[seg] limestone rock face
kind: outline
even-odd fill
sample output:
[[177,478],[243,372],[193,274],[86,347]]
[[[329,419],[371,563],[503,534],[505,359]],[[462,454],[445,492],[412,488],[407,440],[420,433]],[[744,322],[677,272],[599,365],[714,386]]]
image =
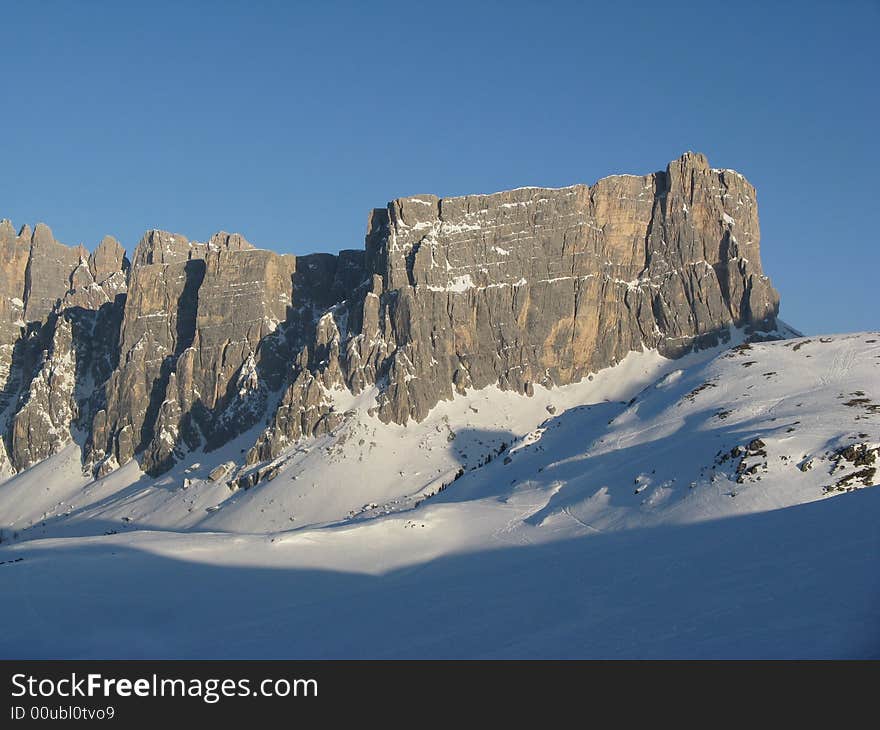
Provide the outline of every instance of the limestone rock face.
[[329,392],[342,385],[356,392],[378,383],[378,415],[385,421],[421,420],[439,400],[452,398],[453,392],[495,384],[528,395],[536,382],[549,387],[573,382],[619,361],[630,351],[653,347],[671,357],[728,339],[731,326],[771,332],[776,326],[778,296],[761,269],[755,189],[738,172],[712,169],[703,155],[688,153],[660,172],[640,177],[623,175],[561,189],[525,188],[495,194],[442,199],[427,194],[401,199],[371,213],[366,240],[367,283],[341,307],[324,316],[311,346],[304,351],[274,420],[247,457],[250,463],[270,458],[302,435],[327,430],[339,422]]
[[[571,383],[621,360],[630,351],[653,347],[669,357],[728,340],[733,326],[757,336],[774,336],[779,298],[761,269],[755,189],[739,173],[711,168],[703,155],[687,153],[661,171],[642,176],[622,175],[560,189],[524,188],[494,194],[447,198],[419,195],[398,199],[370,213],[364,249],[295,257],[255,248],[239,235],[220,232],[204,243],[156,229],[146,233],[129,261],[119,243],[107,236],[92,254],[57,243],[45,225],[15,233],[8,221],[0,222],[0,372],[5,453],[11,470],[27,467],[69,443],[73,432],[83,433],[83,467],[99,477],[135,457],[149,473],[162,473],[193,448],[214,449],[261,423],[264,427],[246,457],[248,465],[273,459],[299,438],[331,431],[343,421],[339,392],[375,389],[375,413],[386,423],[423,419],[437,403],[462,391],[494,384],[529,396],[537,383],[550,387]],[[247,471],[247,486],[263,471]]]
[[286,329],[294,307],[293,282],[297,258],[254,248],[240,235],[219,233],[206,243],[192,243],[182,236],[151,230],[135,251],[120,335],[120,365],[107,384],[107,407],[97,416],[92,431],[90,462],[95,465],[107,460],[120,465],[143,451],[143,467],[156,473],[173,464],[183,450],[203,445],[213,447],[253,425],[265,411],[268,394],[281,386],[290,352]]
[[0,410],[5,410],[11,394],[6,388],[12,372],[15,345],[22,336],[22,328],[26,325],[24,317],[25,275],[30,254],[30,232],[22,229],[21,235],[16,235],[11,223],[5,219],[0,222],[0,395]]
[[[45,224],[37,223],[32,236],[30,253],[25,280],[25,321],[36,321],[44,319],[54,308],[57,303],[71,290],[73,278],[82,265],[87,265],[88,254],[82,246],[68,247],[55,241],[51,231]],[[78,284],[85,283],[81,279]]]
[[37,370],[28,387],[22,402],[12,420],[11,439],[11,459],[18,469],[30,466],[55,453],[70,441],[70,427],[78,415],[78,405],[75,397],[77,353],[74,346],[73,325],[70,319],[62,316],[53,318],[46,328],[47,348],[43,350]]
[[0,454],[0,471],[21,470],[58,451],[71,441],[71,428],[91,419],[96,387],[107,379],[115,366],[118,321],[126,290],[128,262],[120,245],[107,237],[90,256],[83,246],[69,247],[57,242],[48,227],[39,223],[32,232],[26,225],[16,236],[9,221],[0,221],[0,389],[0,425],[4,437]]

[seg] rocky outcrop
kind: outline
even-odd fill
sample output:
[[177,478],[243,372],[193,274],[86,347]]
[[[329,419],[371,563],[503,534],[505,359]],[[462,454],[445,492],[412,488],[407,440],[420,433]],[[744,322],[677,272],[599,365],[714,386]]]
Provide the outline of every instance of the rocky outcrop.
[[[734,326],[758,335],[774,331],[779,298],[761,269],[755,189],[737,172],[712,169],[703,155],[688,153],[660,172],[642,176],[623,175],[561,189],[525,188],[494,194],[441,199],[427,194],[401,198],[370,214],[364,250],[296,257],[256,249],[238,234],[219,233],[203,243],[158,230],[148,232],[136,248],[130,268],[120,244],[107,237],[93,254],[59,245],[44,226],[15,235],[10,225],[0,223],[0,331],[5,383],[20,359],[25,387],[11,412],[6,442],[16,469],[58,450],[74,423],[83,428],[85,467],[101,475],[138,455],[145,470],[159,474],[192,448],[210,450],[262,423],[247,464],[272,460],[296,439],[332,430],[344,419],[336,393],[375,388],[375,413],[386,423],[422,419],[437,403],[467,389],[494,385],[529,395],[537,383],[549,387],[573,382],[621,360],[629,351],[652,347],[671,357],[728,339]],[[29,358],[12,352],[30,339]]]
[[71,319],[65,316],[55,316],[46,327],[47,347],[43,350],[36,372],[30,383],[20,406],[13,418],[10,437],[12,463],[20,469],[36,463],[58,451],[71,440],[70,427],[78,418],[78,404],[75,396],[77,353],[74,346],[73,325]]
[[562,189],[524,188],[495,194],[442,199],[427,194],[397,200],[371,214],[366,241],[367,283],[350,302],[324,316],[311,346],[304,350],[275,418],[248,456],[250,463],[272,458],[297,437],[332,428],[340,419],[332,404],[332,389],[344,386],[356,392],[371,384],[378,384],[377,412],[384,421],[421,420],[438,401],[451,398],[454,392],[494,384],[529,395],[536,383],[551,387],[572,382],[621,360],[629,351],[652,347],[671,357],[728,339],[731,326],[758,331],[774,330],[779,298],[761,269],[755,189],[738,172],[712,169],[704,156],[688,153],[661,172],[640,177],[624,175]]
[[362,267],[350,262],[358,257],[325,255],[297,257],[256,249],[240,236],[220,233],[205,244],[191,243],[183,237],[154,230],[145,236],[135,253],[120,337],[120,366],[107,385],[107,408],[97,413],[92,430],[90,462],[103,471],[130,460],[135,453],[143,452],[143,467],[158,473],[173,463],[184,449],[213,448],[253,426],[265,414],[269,396],[283,385],[294,349],[313,329],[314,311],[323,309],[362,276]]
[[0,222],[0,395],[0,411],[5,410],[14,391],[14,384],[9,382],[15,374],[12,370],[15,346],[21,337],[25,323],[25,279],[31,247],[31,231],[24,227],[17,236],[11,222],[5,219]]
[[2,376],[0,423],[3,428],[3,447],[0,456],[0,469],[21,470],[58,451],[73,439],[72,431],[89,424],[95,400],[94,386],[104,382],[115,367],[118,321],[126,289],[128,262],[121,247],[113,238],[105,238],[90,256],[83,246],[69,247],[57,242],[48,227],[39,223],[32,232],[26,225],[16,236],[9,221],[0,221],[0,256],[3,262],[0,277],[0,372]]

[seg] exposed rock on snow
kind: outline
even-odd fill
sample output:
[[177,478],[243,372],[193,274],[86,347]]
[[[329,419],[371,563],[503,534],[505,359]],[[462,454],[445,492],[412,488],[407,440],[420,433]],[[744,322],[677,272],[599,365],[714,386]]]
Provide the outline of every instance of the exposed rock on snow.
[[[704,156],[689,153],[652,176],[610,176],[595,185],[556,189],[527,188],[491,195],[441,199],[429,195],[399,199],[371,214],[366,244],[367,284],[348,297],[302,355],[275,418],[248,456],[249,464],[272,458],[304,434],[327,433],[339,422],[320,391],[343,384],[356,393],[372,383],[380,384],[376,410],[384,422],[422,421],[436,404],[466,390],[494,385],[530,396],[536,384],[551,386],[571,383],[621,360],[629,351],[652,348],[672,357],[727,340],[731,326],[769,332],[775,329],[778,297],[760,268],[759,235],[754,189],[740,176],[710,169]],[[722,216],[728,211],[740,221],[737,242]]]
[[370,214],[365,250],[297,257],[256,249],[238,234],[219,233],[203,244],[165,231],[148,231],[134,252],[131,267],[117,241],[106,237],[93,254],[57,243],[45,225],[15,233],[8,221],[0,224],[0,374],[4,378],[2,428],[12,471],[20,470],[61,449],[80,428],[85,469],[103,475],[135,458],[150,475],[163,474],[195,449],[216,450],[261,423],[243,459],[249,466],[271,461],[303,437],[330,434],[345,420],[341,402],[374,388],[374,411],[385,424],[424,420],[438,404],[466,391],[491,386],[521,394],[576,382],[645,348],[672,357],[727,341],[734,327],[757,337],[774,336],[778,297],[761,269],[755,191],[742,175],[710,168],[704,156],[687,152],[663,171],[644,176],[623,175],[561,189],[525,188],[494,194],[441,199],[426,194],[398,199]]

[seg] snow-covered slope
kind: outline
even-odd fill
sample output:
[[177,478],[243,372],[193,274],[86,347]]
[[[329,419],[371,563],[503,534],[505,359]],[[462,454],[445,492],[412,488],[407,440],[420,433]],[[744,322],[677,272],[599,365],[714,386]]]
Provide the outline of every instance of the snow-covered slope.
[[274,478],[238,491],[207,476],[219,462],[239,458],[249,434],[215,454],[199,454],[155,481],[131,465],[94,483],[81,476],[77,450],[70,449],[0,485],[0,573],[4,580],[3,624],[17,629],[0,637],[1,656],[877,656],[880,652],[879,490],[861,489],[875,484],[880,431],[880,334],[862,333],[742,345],[731,350],[670,361],[646,351],[581,383],[525,398],[489,388],[440,405],[421,425],[385,426],[369,414],[372,393],[338,406],[351,414],[334,434],[304,441],[278,458]]
[[212,453],[195,452],[182,464],[157,479],[143,474],[134,462],[96,482],[80,475],[79,453],[75,446],[0,485],[0,529],[16,540],[50,536],[91,535],[138,529],[191,529],[248,533],[263,533],[363,519],[407,509],[452,482],[460,470],[470,471],[532,432],[552,411],[558,413],[580,404],[626,400],[671,368],[707,359],[712,353],[700,352],[688,360],[670,361],[653,352],[631,353],[623,362],[582,382],[550,391],[539,386],[533,398],[490,387],[439,405],[423,423],[406,425],[384,424],[368,411],[375,405],[375,388],[353,398],[347,391],[333,391],[337,410],[349,414],[343,425],[327,436],[304,439],[276,460],[278,474],[250,489],[230,489],[226,476],[214,482],[209,475],[219,464],[242,459],[242,452],[255,437],[252,431]]

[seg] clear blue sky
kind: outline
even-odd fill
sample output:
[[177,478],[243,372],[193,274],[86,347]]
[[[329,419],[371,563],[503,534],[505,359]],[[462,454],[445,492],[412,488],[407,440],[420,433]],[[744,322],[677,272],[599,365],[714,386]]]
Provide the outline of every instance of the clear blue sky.
[[104,233],[114,234],[131,251],[146,228],[164,228],[202,240],[218,229],[241,232],[257,246],[296,253],[361,247],[368,210],[398,196],[424,192],[448,195],[493,191],[526,185],[562,186],[620,172],[643,173],[659,169],[688,148],[706,153],[713,166],[740,169],[758,189],[764,266],[782,295],[782,317],[808,333],[880,328],[877,303],[880,164],[877,38],[880,32],[877,0],[824,2],[476,2],[240,2],[77,2],[1,2],[0,84],[5,100],[1,121],[0,215],[18,224],[46,221],[61,241],[94,247]]

